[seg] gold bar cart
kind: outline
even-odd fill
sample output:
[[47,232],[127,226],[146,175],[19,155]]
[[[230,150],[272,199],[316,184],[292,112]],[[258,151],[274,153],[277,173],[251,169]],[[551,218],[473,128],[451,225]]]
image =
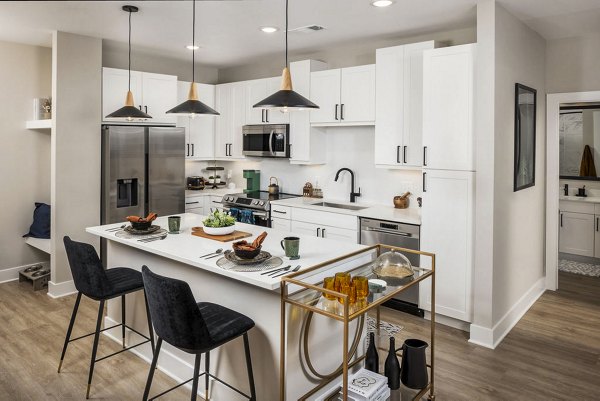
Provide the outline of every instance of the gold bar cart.
[[[282,278],[281,287],[280,400],[286,401],[286,353],[287,349],[286,332],[286,308],[290,305],[303,309],[309,314],[314,313],[339,321],[343,324],[342,362],[339,368],[331,374],[321,379],[319,383],[298,399],[307,400],[332,383],[342,377],[341,393],[343,401],[348,401],[348,375],[350,369],[364,360],[364,356],[354,357],[360,337],[359,330],[362,331],[362,320],[355,337],[352,349],[349,350],[349,323],[358,318],[363,318],[370,311],[376,311],[376,328],[379,333],[380,313],[380,305],[407,289],[427,279],[431,280],[430,343],[429,381],[427,386],[415,394],[411,400],[419,400],[426,395],[429,401],[435,401],[434,381],[435,372],[435,254],[426,252],[378,244],[314,266]],[[413,279],[404,285],[396,286],[388,285],[385,291],[369,297],[368,301],[352,305],[348,305],[348,295],[324,288],[321,281],[313,278],[333,274],[333,269],[338,268],[334,272],[345,271],[353,276],[358,275],[376,278],[372,270],[372,265],[376,258],[383,253],[392,250],[404,253],[417,254],[421,256],[421,265],[430,265],[426,268],[412,266],[415,272]],[[370,255],[372,260],[346,270],[339,270],[345,260],[351,261]],[[321,295],[328,294],[344,301],[332,312],[331,303],[338,300],[329,301]],[[305,336],[304,347],[308,347]],[[396,354],[402,358],[401,350]]]

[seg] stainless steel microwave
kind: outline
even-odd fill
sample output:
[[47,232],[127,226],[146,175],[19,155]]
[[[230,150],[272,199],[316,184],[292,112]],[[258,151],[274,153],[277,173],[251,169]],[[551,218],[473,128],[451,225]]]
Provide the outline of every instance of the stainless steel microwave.
[[247,125],[243,126],[243,154],[246,156],[284,158],[290,158],[289,129],[289,124],[272,124],[270,125]]

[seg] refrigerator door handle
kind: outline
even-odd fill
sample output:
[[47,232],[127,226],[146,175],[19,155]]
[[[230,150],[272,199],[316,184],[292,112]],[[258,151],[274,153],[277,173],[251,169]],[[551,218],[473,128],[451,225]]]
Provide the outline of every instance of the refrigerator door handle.
[[195,152],[194,151],[194,145],[192,142],[191,147],[191,156],[194,156]]

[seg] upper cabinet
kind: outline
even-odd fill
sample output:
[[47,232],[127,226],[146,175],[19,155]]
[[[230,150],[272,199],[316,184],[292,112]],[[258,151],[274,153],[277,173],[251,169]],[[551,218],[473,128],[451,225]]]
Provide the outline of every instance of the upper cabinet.
[[[214,160],[215,120],[221,116],[205,115],[199,115],[194,117],[184,116],[177,116],[177,126],[185,128],[186,132],[186,146],[185,151],[186,159],[195,160]],[[199,100],[211,107],[215,108],[215,85],[202,84],[196,83]],[[179,104],[187,100],[190,86],[190,82],[178,81],[178,99],[176,103]]]
[[[137,107],[151,115],[152,120],[133,120],[131,124],[138,124],[142,122],[156,124],[176,124],[177,118],[173,116],[165,112],[175,106],[177,101],[177,76],[131,71],[131,89]],[[128,85],[128,71],[119,69],[103,68],[102,117],[104,122],[115,122],[124,123],[123,119],[106,118],[105,116],[124,106]]]
[[245,82],[246,86],[246,115],[245,124],[285,124],[289,123],[289,114],[272,109],[262,109],[252,107],[257,103],[279,90],[281,82],[281,77],[276,77],[272,78],[260,79]]
[[246,113],[246,82],[237,82],[217,85],[216,90],[216,110],[221,114],[216,118],[215,153],[215,158],[225,160],[245,159],[242,153],[242,127],[245,123]]
[[373,125],[375,120],[375,65],[366,65],[355,67],[314,72],[311,75],[310,92],[310,99],[321,108],[316,110],[310,110],[310,120],[313,125],[331,126],[340,125]]
[[474,120],[473,116],[474,76],[474,64],[476,48],[476,44],[468,44],[424,51],[423,67],[423,166],[430,169],[437,169],[475,171],[474,152]]
[[428,41],[419,43],[380,49],[376,53],[376,101],[375,150],[375,163],[377,167],[390,168],[419,168],[422,164],[422,131],[423,113],[422,109],[423,89],[423,51],[435,47],[435,41]]

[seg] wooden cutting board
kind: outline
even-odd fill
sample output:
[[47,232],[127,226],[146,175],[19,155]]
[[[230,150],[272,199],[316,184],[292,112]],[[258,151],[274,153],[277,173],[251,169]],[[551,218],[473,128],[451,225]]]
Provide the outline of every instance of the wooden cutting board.
[[192,230],[192,235],[222,242],[227,242],[241,239],[253,236],[253,234],[246,232],[241,231],[237,231],[237,230],[230,234],[226,235],[222,235],[218,236],[206,234],[202,227],[193,227]]

